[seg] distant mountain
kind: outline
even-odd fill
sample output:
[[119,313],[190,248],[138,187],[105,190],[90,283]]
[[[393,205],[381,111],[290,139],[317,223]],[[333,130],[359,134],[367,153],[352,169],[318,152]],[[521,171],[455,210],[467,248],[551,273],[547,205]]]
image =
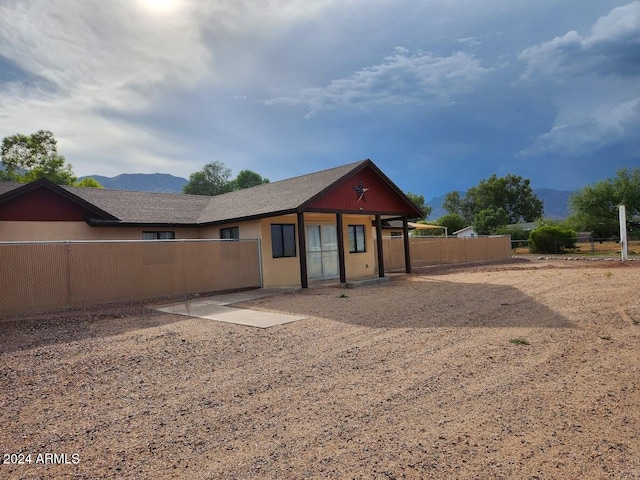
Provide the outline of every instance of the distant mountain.
[[544,216],[550,218],[562,220],[568,217],[570,213],[570,197],[576,192],[554,190],[552,189],[543,189],[545,188],[533,190],[539,199],[543,201],[544,207]]
[[[442,206],[442,204],[445,200],[446,194],[439,196],[434,198],[426,203],[426,205],[431,207],[433,212],[429,215],[428,220],[435,220],[448,213]],[[460,196],[464,198],[465,192],[459,190]]]
[[[138,191],[144,191],[166,193],[182,193],[183,187],[188,183],[188,179],[167,174],[156,173],[154,174],[123,174],[113,177],[108,177],[97,175],[89,175],[106,188],[111,189]],[[88,177],[79,177],[80,180]]]
[[[543,201],[544,207],[544,216],[547,217],[560,220],[567,218],[569,214],[569,199],[574,192],[549,189],[542,188],[533,190],[534,194]],[[433,211],[429,218],[430,220],[434,220],[446,214],[446,210],[442,207],[446,194],[434,198],[425,204],[432,207]],[[464,196],[465,192],[459,191],[460,195]]]

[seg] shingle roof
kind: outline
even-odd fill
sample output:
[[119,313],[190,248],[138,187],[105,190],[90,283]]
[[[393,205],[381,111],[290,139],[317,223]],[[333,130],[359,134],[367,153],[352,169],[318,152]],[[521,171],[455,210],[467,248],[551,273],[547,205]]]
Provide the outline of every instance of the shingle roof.
[[[371,164],[369,159],[337,167],[212,197],[206,196],[118,190],[87,188],[64,186],[58,187],[48,183],[51,188],[60,188],[112,216],[119,220],[92,219],[93,223],[125,224],[129,223],[142,224],[180,224],[184,225],[207,224],[262,216],[282,212],[292,212],[310,201],[349,174],[366,165]],[[0,182],[0,196],[26,185],[12,182]]]
[[22,186],[24,186],[25,185],[20,183],[14,182],[0,182],[0,195],[2,195],[6,193]]
[[196,224],[201,213],[213,197],[178,194],[88,188],[63,186],[65,190],[92,204],[118,218],[121,223]]
[[215,197],[204,210],[199,219],[199,223],[210,223],[233,219],[253,217],[279,212],[291,212],[304,204],[359,167],[369,162],[365,160],[338,167],[246,189],[232,192]]

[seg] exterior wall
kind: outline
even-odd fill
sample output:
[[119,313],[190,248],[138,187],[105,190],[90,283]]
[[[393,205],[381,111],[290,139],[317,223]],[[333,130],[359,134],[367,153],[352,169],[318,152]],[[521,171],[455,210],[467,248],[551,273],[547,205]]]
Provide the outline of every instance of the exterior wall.
[[142,231],[174,231],[177,239],[196,239],[200,238],[201,229],[197,228],[149,227],[93,227],[82,221],[69,222],[53,221],[48,222],[38,221],[0,221],[0,241],[56,241],[79,240],[142,240]]
[[456,235],[457,238],[473,238],[477,237],[477,235],[473,229],[474,228],[467,228],[460,231]]
[[[374,217],[367,215],[343,215],[343,226],[344,224],[343,238],[345,249],[345,265],[347,281],[360,278],[372,276],[375,274],[376,254],[376,247],[371,228],[371,223]],[[365,252],[349,253],[348,225],[365,225]]]
[[220,230],[224,228],[238,227],[240,239],[257,239],[262,237],[261,220],[254,220],[252,221],[238,222],[214,226],[203,228],[200,233],[201,238],[214,239],[221,239]]
[[[263,219],[260,222],[261,231],[260,235],[261,241],[261,250],[264,287],[270,287],[291,286],[300,285],[300,254],[297,239],[299,228],[296,215],[293,214]],[[295,224],[296,236],[296,257],[273,258],[271,238],[271,224]]]

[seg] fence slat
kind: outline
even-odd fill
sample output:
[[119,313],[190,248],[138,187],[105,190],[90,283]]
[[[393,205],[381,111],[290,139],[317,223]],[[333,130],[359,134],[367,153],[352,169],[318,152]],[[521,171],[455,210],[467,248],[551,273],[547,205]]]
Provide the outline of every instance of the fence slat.
[[120,301],[144,299],[166,296],[174,296],[260,286],[260,271],[257,240],[224,241],[216,240],[193,241],[183,240],[165,241],[6,243],[0,243],[0,277],[2,284],[0,291],[0,315],[11,315],[36,311],[83,306]]

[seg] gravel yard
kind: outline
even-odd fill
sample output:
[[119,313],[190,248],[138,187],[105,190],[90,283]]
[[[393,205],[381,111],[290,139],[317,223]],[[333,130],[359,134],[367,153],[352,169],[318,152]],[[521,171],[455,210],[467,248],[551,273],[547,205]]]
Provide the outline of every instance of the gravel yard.
[[309,315],[308,319],[265,330],[157,312],[149,304],[135,303],[0,319],[0,454],[0,478],[112,478],[265,479],[538,478],[640,479],[640,263],[517,260],[480,266],[426,268],[383,285],[349,289],[324,286],[256,300],[236,307]]

